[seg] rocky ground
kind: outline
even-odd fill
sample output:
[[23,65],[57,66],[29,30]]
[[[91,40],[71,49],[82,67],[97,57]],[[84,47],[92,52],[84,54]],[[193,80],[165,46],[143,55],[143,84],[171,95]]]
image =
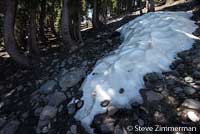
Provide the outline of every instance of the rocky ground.
[[[78,109],[82,106],[84,102],[80,100],[82,93],[79,89],[84,78],[91,70],[97,60],[111,53],[120,45],[120,39],[119,35],[114,35],[112,30],[136,16],[131,16],[118,23],[96,33],[93,31],[83,33],[85,37],[85,46],[72,54],[63,56],[55,52],[52,56],[47,55],[43,57],[45,64],[39,65],[39,68],[33,70],[19,69],[15,63],[7,59],[1,59],[0,68],[1,72],[0,83],[0,134],[35,134],[39,133],[58,134],[86,134],[85,130],[81,126],[80,122],[74,120],[73,116]],[[92,126],[97,134],[107,133],[122,134],[136,133],[133,128],[135,125],[144,126],[153,126],[156,124],[163,126],[187,126],[196,127],[200,132],[200,45],[200,41],[196,40],[192,49],[179,53],[176,61],[171,66],[172,71],[160,74],[156,73],[151,73],[144,76],[145,88],[140,90],[144,100],[144,104],[133,104],[131,109],[118,109],[110,105],[107,113],[95,117]],[[200,27],[200,9],[197,5],[193,6],[195,13],[193,18]],[[190,3],[169,8],[164,10],[187,10],[191,9]],[[200,28],[193,33],[200,38]],[[74,100],[72,104],[67,104],[73,99]],[[144,133],[154,133],[145,131]]]

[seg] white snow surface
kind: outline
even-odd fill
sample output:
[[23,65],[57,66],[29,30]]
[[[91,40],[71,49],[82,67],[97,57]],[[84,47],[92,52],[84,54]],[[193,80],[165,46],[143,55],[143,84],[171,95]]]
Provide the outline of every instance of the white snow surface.
[[[123,42],[118,49],[113,52],[115,53],[98,61],[93,70],[87,77],[82,85],[81,90],[83,90],[83,95],[82,100],[84,100],[84,104],[82,108],[75,113],[75,118],[80,121],[89,133],[93,133],[90,125],[94,119],[95,115],[106,112],[107,107],[101,107],[101,102],[105,100],[109,100],[110,104],[118,108],[130,108],[131,103],[136,102],[142,103],[142,99],[139,91],[144,85],[143,76],[148,73],[155,72],[161,72],[170,70],[169,66],[175,59],[177,53],[191,48],[195,38],[197,38],[191,34],[193,33],[197,27],[194,21],[190,20],[192,13],[182,12],[157,12],[153,13],[149,13],[139,17],[122,26],[118,31],[121,32],[121,36],[123,40]],[[118,93],[121,88],[125,89],[123,93]]]

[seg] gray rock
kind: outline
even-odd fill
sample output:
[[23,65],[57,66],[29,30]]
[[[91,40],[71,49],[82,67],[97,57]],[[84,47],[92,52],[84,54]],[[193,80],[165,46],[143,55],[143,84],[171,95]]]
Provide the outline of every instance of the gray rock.
[[20,91],[24,88],[22,87],[24,86],[20,85],[15,88],[19,91]]
[[171,89],[172,88],[176,86],[176,81],[173,79],[167,79],[166,81],[167,87]]
[[77,109],[83,108],[81,107],[84,105],[84,101],[82,100],[78,100],[76,104]]
[[148,102],[157,101],[159,101],[163,99],[163,95],[160,95],[162,94],[149,90],[151,91],[147,91],[145,94]]
[[193,63],[198,64],[196,63],[200,63],[200,57],[195,57],[197,58],[193,59]]
[[76,104],[72,103],[73,104],[69,104],[68,107],[68,113],[70,114],[74,114],[76,111]]
[[174,87],[174,92],[177,93],[179,93],[183,91],[183,88],[177,87],[175,89]]
[[73,86],[79,82],[84,76],[85,78],[86,72],[87,71],[83,68],[76,68],[71,71],[67,72],[63,75],[61,77],[59,80],[59,84],[63,91],[66,91],[66,89]]
[[49,93],[54,91],[54,87],[55,87],[57,83],[55,82],[57,81],[51,80],[49,81],[48,81],[40,87],[39,91],[42,93],[48,94]]
[[0,102],[0,109],[6,104],[4,102]]
[[0,118],[0,129],[6,122],[6,120],[2,118]]
[[40,114],[40,120],[42,120],[51,119],[55,117],[57,113],[57,108],[52,106],[47,106],[49,105],[45,106]]
[[60,105],[58,109],[58,112],[61,112],[62,111],[64,106],[62,105]]
[[184,89],[184,91],[187,95],[191,95],[195,93],[196,91],[194,88],[186,86],[187,87],[184,87],[183,91]]
[[56,92],[47,96],[48,101],[48,105],[55,106],[56,107],[60,104],[67,99],[64,93],[56,91]]
[[150,73],[145,75],[144,78],[145,81],[154,82],[156,82],[158,80],[162,79],[162,78],[161,74],[157,73],[153,72],[155,73]]
[[42,133],[48,133],[49,130],[48,126],[46,126],[42,128]]
[[158,111],[157,110],[154,114],[154,118],[156,121],[157,122],[162,124],[167,122],[166,117],[165,119],[165,114],[162,113]]
[[24,119],[28,118],[29,114],[29,112],[26,112],[22,114],[22,118]]
[[182,104],[182,106],[193,109],[198,110],[200,110],[200,102],[196,100],[192,99],[186,99]]
[[179,71],[184,71],[185,65],[183,64],[179,64],[176,69]]
[[193,74],[194,78],[200,79],[200,71],[195,71]]
[[[43,132],[43,130],[47,125],[48,126],[49,123],[50,125],[50,120],[39,120],[38,122],[37,129],[37,133],[40,133],[42,130]],[[47,127],[47,128],[48,128],[49,127]]]
[[43,109],[43,107],[39,107],[35,109],[34,114],[35,116],[39,116]]
[[76,125],[72,125],[70,128],[71,133],[73,134],[77,134],[77,126]]
[[19,125],[20,125],[20,122],[16,120],[15,120],[8,122],[3,128],[0,133],[5,134],[15,134],[16,130],[17,130]]

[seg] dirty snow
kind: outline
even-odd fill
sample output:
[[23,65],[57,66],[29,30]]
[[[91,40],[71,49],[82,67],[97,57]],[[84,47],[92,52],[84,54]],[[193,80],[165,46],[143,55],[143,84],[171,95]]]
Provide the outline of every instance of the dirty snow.
[[[114,54],[99,60],[91,73],[87,77],[82,85],[83,95],[82,100],[84,100],[84,104],[82,108],[76,113],[75,118],[81,121],[83,126],[88,130],[88,132],[92,133],[92,129],[90,127],[95,115],[106,112],[107,108],[101,105],[103,101],[110,101],[109,105],[113,105],[119,108],[130,108],[130,104],[134,102],[142,103],[142,99],[139,91],[144,85],[143,76],[148,73],[153,72],[161,72],[170,70],[169,66],[175,59],[178,52],[189,49],[191,48],[195,38],[192,34],[197,27],[194,23],[195,22],[189,19],[192,15],[191,13],[181,12],[157,12],[153,13],[149,13],[137,18],[122,26],[118,31],[120,31],[123,42],[120,47],[116,50]],[[123,89],[124,93],[118,92]]]

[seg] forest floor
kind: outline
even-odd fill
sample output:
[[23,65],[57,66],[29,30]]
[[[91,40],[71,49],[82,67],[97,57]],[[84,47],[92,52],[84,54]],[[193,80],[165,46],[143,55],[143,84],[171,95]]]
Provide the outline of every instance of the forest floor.
[[[99,31],[88,30],[83,32],[83,36],[85,44],[81,49],[71,54],[64,55],[60,53],[59,42],[52,42],[52,48],[46,51],[42,58],[45,62],[37,68],[32,70],[22,69],[7,56],[3,49],[1,51],[0,62],[0,134],[34,134],[38,133],[59,134],[85,134],[86,132],[79,122],[74,120],[73,116],[77,110],[81,107],[83,102],[80,99],[82,93],[79,89],[84,78],[91,70],[94,66],[97,60],[109,54],[119,46],[121,42],[119,35],[113,35],[113,31],[137,16],[127,16],[119,21],[110,24]],[[200,121],[191,121],[198,118],[191,116],[188,117],[188,112],[200,118],[200,41],[197,40],[194,44],[192,49],[179,53],[180,60],[176,60],[171,66],[172,71],[161,74],[155,73],[147,74],[144,78],[146,87],[140,91],[144,99],[144,104],[133,104],[131,109],[119,109],[112,107],[106,114],[98,115],[94,120],[92,126],[97,134],[106,133],[124,134],[135,133],[133,128],[135,125],[146,126],[153,126],[157,124],[164,126],[187,126],[196,127],[200,132]],[[193,10],[194,14],[193,18],[200,27],[200,6],[190,3],[183,3],[174,6],[162,8],[161,10],[176,11],[184,11]],[[200,28],[193,33],[200,38]],[[73,104],[68,105],[72,98],[76,98]],[[155,133],[146,131],[140,133]]]

